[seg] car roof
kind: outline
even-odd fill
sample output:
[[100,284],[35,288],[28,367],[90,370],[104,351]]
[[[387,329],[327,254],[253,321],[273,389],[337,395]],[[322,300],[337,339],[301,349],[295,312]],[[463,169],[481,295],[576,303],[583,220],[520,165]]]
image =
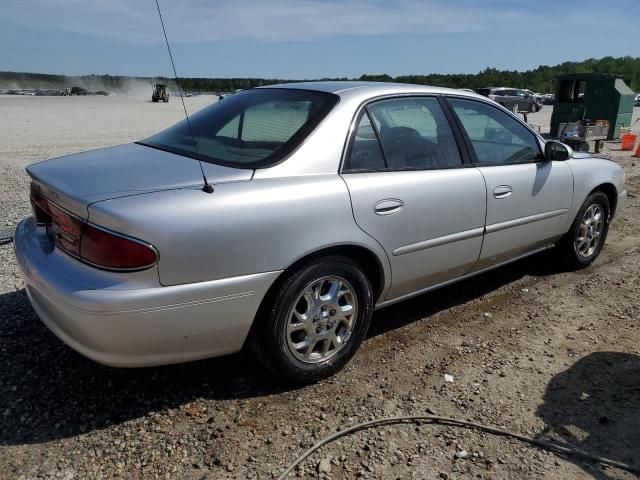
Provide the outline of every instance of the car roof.
[[336,94],[341,97],[351,97],[356,96],[368,98],[390,94],[451,94],[477,97],[477,94],[460,90],[441,87],[400,83],[382,82],[346,81],[318,81],[316,82],[302,82],[279,84],[262,87],[257,88],[271,88],[298,89],[318,91]]

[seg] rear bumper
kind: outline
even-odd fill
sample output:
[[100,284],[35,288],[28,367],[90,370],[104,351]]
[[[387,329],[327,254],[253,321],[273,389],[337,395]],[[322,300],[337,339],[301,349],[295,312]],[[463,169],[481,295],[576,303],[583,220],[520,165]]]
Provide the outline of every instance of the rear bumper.
[[[43,235],[36,227],[32,219],[25,219],[16,230],[14,241],[15,254],[25,282],[25,288],[34,309],[40,318],[55,335],[78,352],[102,364],[120,367],[138,367],[182,362],[232,353],[241,349],[262,299],[280,272],[270,272],[189,284],[164,287],[159,285],[141,288],[127,278],[127,274],[114,274],[87,267],[95,277],[105,276],[104,286],[96,286],[100,282],[87,282],[87,275],[78,275],[78,261],[44,246]],[[122,275],[122,282],[118,283],[117,275]]]

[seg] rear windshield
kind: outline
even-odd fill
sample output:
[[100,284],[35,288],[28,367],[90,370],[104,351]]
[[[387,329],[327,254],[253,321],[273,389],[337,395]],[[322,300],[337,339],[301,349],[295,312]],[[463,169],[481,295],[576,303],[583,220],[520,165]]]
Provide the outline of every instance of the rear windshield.
[[244,168],[258,168],[273,165],[297,148],[328,113],[338,101],[338,97],[330,93],[293,89],[273,89],[248,90],[231,95],[189,116],[190,130],[188,122],[184,120],[138,143],[216,164]]

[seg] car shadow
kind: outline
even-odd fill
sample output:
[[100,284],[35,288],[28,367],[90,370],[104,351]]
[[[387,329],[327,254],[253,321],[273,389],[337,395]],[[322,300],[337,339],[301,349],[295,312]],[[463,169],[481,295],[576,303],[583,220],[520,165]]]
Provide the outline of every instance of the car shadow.
[[[545,429],[539,434],[539,438],[627,464],[640,471],[640,460],[638,456],[640,441],[640,356],[617,352],[595,352],[580,359],[566,370],[554,376],[548,384],[543,400],[536,413],[545,423]],[[608,471],[598,465],[572,457],[567,458],[597,480],[603,480],[619,478],[613,470]]]
[[[79,355],[60,341],[41,323],[32,309],[24,290],[0,294],[0,436],[0,445],[33,444],[72,436],[117,424],[155,412],[182,406],[200,398],[224,400],[265,396],[294,389],[257,368],[254,359],[244,352],[225,357],[170,366],[136,369],[119,369],[102,366]],[[462,304],[527,275],[545,275],[558,272],[557,268],[536,256],[537,260],[525,260],[376,312],[369,336],[376,336],[454,306]]]
[[404,326],[439,312],[484,296],[504,286],[512,283],[526,276],[542,277],[567,271],[564,266],[557,262],[552,252],[547,251],[504,266],[406,300],[393,306],[382,309],[376,313],[369,331],[369,337],[373,337]]
[[156,412],[185,405],[199,398],[223,399],[255,397],[277,393],[291,388],[282,385],[256,367],[253,359],[244,353],[219,358],[169,366],[134,369],[121,369],[102,366],[78,354],[55,337],[37,317],[30,305],[24,289],[0,295],[0,427],[0,445],[32,444],[68,437],[118,424]]

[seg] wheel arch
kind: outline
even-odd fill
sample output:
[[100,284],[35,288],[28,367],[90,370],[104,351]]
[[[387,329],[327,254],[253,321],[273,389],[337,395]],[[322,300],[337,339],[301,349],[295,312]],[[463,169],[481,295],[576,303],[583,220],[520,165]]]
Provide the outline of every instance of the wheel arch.
[[[382,262],[378,255],[371,249],[363,245],[351,244],[340,244],[323,247],[305,254],[299,257],[286,267],[273,284],[271,288],[276,288],[280,282],[288,273],[313,260],[324,256],[335,255],[345,256],[358,264],[371,283],[374,295],[374,299],[378,299],[385,289],[387,279]],[[271,289],[265,297],[265,298],[271,293]]]
[[275,291],[278,289],[288,274],[306,263],[318,258],[331,255],[340,255],[351,259],[359,265],[371,283],[374,294],[374,303],[379,299],[388,286],[386,283],[390,274],[385,272],[383,261],[373,250],[362,245],[354,244],[341,244],[325,247],[306,253],[294,261],[282,271],[269,288],[263,298],[255,315],[250,332],[247,336],[247,339],[251,337],[256,328],[259,323],[259,319],[269,307]]
[[604,193],[607,197],[609,202],[610,210],[609,215],[611,219],[615,214],[617,205],[618,193],[616,187],[612,183],[608,183],[603,183],[594,188],[589,194],[590,195],[596,192],[600,192]]

